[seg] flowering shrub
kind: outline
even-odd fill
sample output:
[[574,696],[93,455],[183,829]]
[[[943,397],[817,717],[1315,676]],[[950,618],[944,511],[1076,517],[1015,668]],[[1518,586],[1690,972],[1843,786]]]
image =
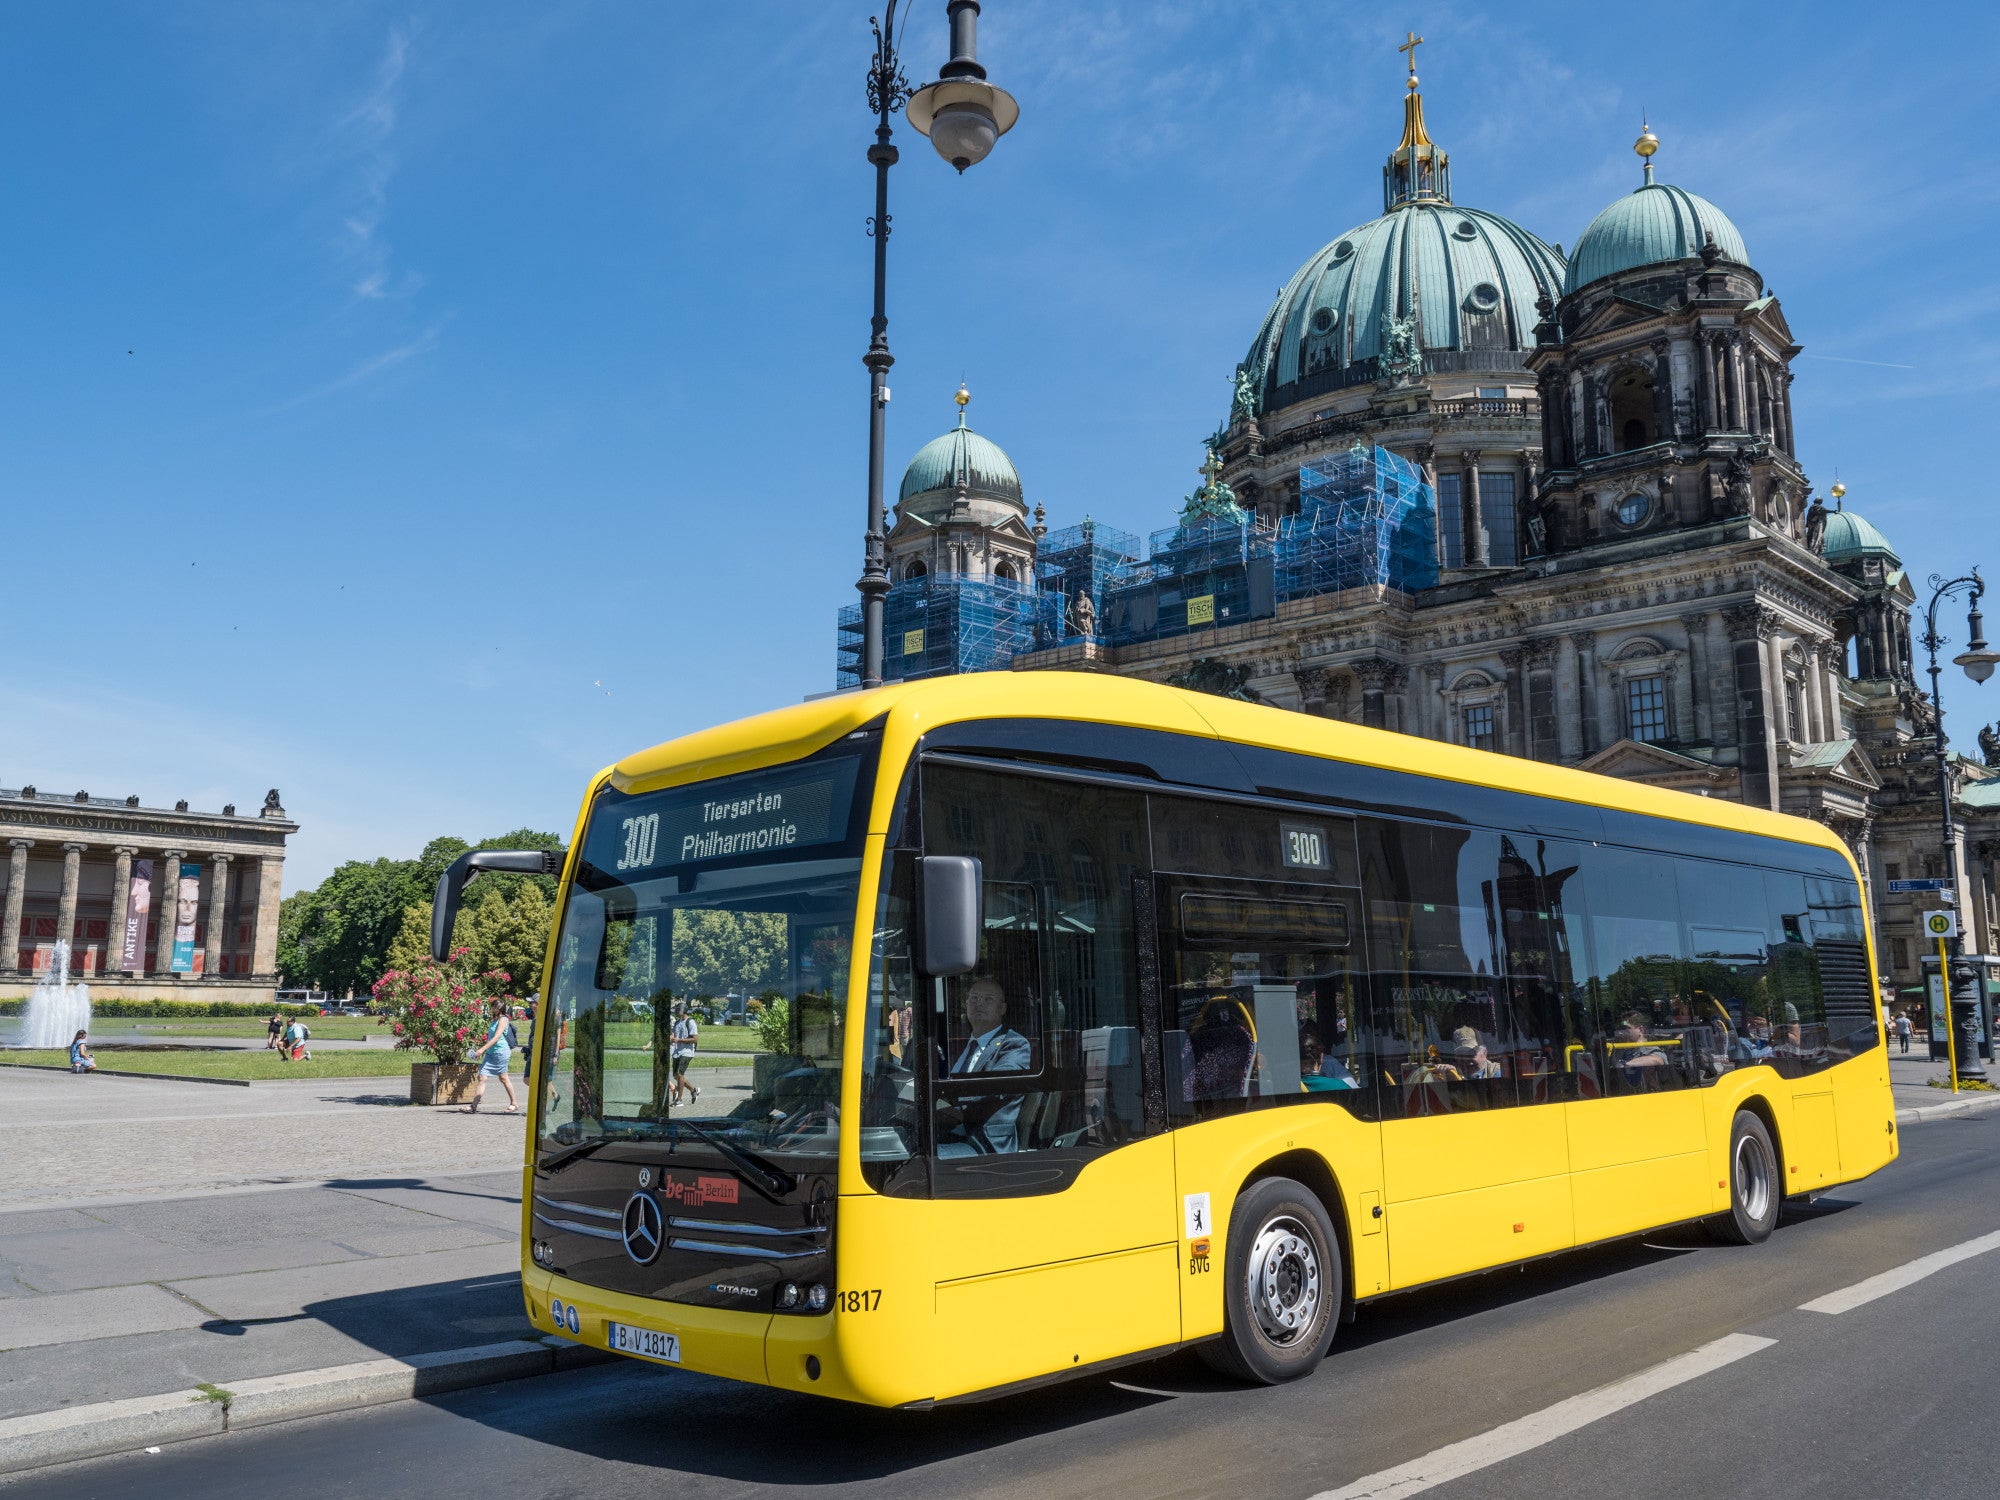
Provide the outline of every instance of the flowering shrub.
[[466,947],[458,947],[443,964],[427,957],[409,969],[392,969],[384,973],[371,992],[381,1009],[381,1023],[392,1028],[397,1049],[427,1052],[441,1065],[466,1062],[468,1052],[483,1041],[491,1022],[490,1003],[498,999],[517,1006],[521,998],[507,991],[512,976],[501,970],[474,971]]

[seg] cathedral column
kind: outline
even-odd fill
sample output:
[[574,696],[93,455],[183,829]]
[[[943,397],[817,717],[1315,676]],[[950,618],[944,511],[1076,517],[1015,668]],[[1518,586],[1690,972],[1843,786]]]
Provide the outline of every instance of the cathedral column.
[[1481,503],[1478,466],[1481,456],[1479,450],[1469,450],[1462,455],[1463,469],[1461,512],[1465,531],[1463,556],[1468,566],[1482,568],[1489,566],[1488,544]]
[[1688,685],[1692,712],[1690,720],[1692,738],[1714,744],[1710,698],[1712,694],[1706,637],[1708,616],[1706,612],[1694,612],[1681,616],[1680,621],[1687,635],[1688,667]]
[[1732,431],[1743,432],[1749,430],[1750,422],[1747,383],[1746,357],[1740,333],[1732,333],[1728,340],[1728,351],[1732,405]]
[[154,973],[163,975],[171,973],[176,930],[180,862],[185,856],[185,850],[169,849],[164,851],[157,867],[158,871],[152,902],[156,931]]
[[1446,741],[1451,738],[1442,685],[1446,668],[1443,662],[1429,662],[1422,667],[1423,681],[1419,691],[1424,695],[1423,732],[1429,738]]
[[1586,630],[1572,633],[1569,638],[1577,653],[1578,716],[1579,754],[1586,758],[1602,749],[1607,743],[1598,717],[1599,699],[1595,632]]
[[17,838],[9,841],[10,849],[4,916],[4,947],[0,949],[0,973],[19,972],[19,952],[26,884],[27,854],[34,845],[33,839]]
[[1327,674],[1324,668],[1299,666],[1293,668],[1292,674],[1300,695],[1301,711],[1314,716],[1325,716],[1326,708]]
[[1781,432],[1781,445],[1784,452],[1795,455],[1790,388],[1794,378],[1790,369],[1780,366],[1779,405]]
[[1734,671],[1736,717],[1742,797],[1745,804],[1776,809],[1778,805],[1777,758],[1767,660],[1767,646],[1777,632],[1778,616],[1766,606],[1748,602],[1724,610],[1724,621],[1730,637]]
[[1704,332],[1697,337],[1698,366],[1697,397],[1704,431],[1714,431],[1720,427],[1717,397],[1717,379],[1716,339],[1714,333]]
[[1379,729],[1386,727],[1385,701],[1387,684],[1392,664],[1381,658],[1372,658],[1355,664],[1354,669],[1362,687],[1362,724]]
[[114,851],[111,916],[107,931],[106,951],[99,967],[99,974],[125,972],[123,962],[125,931],[129,914],[130,876],[131,863],[138,850],[131,846],[117,846]]
[[1791,723],[1784,667],[1784,635],[1775,627],[1767,634],[1760,633],[1768,678],[1771,710],[1774,732],[1778,738],[1796,743],[1805,740],[1803,726]]
[[211,857],[204,949],[203,976],[209,980],[219,977],[221,955],[228,918],[229,872],[232,855],[217,853]]
[[1584,740],[1578,644],[1579,636],[1573,633],[1557,642],[1556,674],[1557,754],[1563,762],[1574,762],[1582,757]]
[[1654,401],[1654,440],[1658,441],[1673,436],[1673,404],[1672,375],[1669,354],[1670,344],[1663,338],[1652,342],[1649,347],[1653,357]]
[[[63,847],[63,869],[58,907],[56,941],[73,950],[76,908],[80,873],[80,857],[86,846],[78,842],[64,842]],[[81,973],[80,962],[75,972]]]
[[1555,700],[1555,643],[1547,638],[1526,643],[1527,694],[1528,721],[1525,739],[1529,756],[1536,759],[1551,759],[1558,750],[1558,719]]
[[1529,755],[1526,693],[1523,679],[1527,652],[1521,647],[1510,647],[1502,650],[1499,654],[1507,675],[1506,688],[1507,722],[1504,742],[1507,753],[1524,757]]
[[1840,651],[1837,641],[1821,640],[1815,644],[1814,658],[1817,668],[1827,730],[1826,738],[1832,740],[1846,737],[1842,718],[1840,687]]

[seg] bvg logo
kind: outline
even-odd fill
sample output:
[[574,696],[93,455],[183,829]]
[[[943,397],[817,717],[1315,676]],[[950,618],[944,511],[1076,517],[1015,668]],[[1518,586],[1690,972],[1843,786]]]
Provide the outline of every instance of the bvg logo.
[[729,1177],[699,1176],[691,1181],[677,1176],[664,1176],[659,1189],[661,1197],[686,1206],[703,1206],[711,1204],[736,1205],[739,1201],[739,1185],[736,1179]]

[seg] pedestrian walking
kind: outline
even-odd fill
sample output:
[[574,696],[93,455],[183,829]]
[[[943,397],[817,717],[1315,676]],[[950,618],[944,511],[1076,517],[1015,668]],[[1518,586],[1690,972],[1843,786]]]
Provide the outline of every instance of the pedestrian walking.
[[689,1010],[687,1001],[676,1004],[671,1035],[670,1056],[672,1071],[672,1084],[671,1103],[680,1104],[684,1088],[690,1095],[692,1100],[698,1100],[700,1091],[686,1077],[697,1050],[699,1038],[699,1027]]
[[1895,1027],[1901,1053],[1907,1054],[1909,1050],[1912,1028],[1912,1023],[1907,1013],[1898,1013],[1895,1022]]
[[68,1050],[70,1071],[76,1075],[96,1071],[97,1065],[87,1043],[87,1030],[78,1030]]
[[274,1011],[267,1024],[267,1050],[277,1050],[280,1046],[280,1040],[286,1023],[282,1012]]
[[475,1054],[480,1063],[474,1100],[460,1112],[471,1114],[478,1113],[488,1079],[496,1077],[501,1081],[509,1101],[506,1113],[517,1113],[517,1102],[508,1068],[512,1050],[509,1040],[515,1036],[510,1009],[503,1001],[495,1000],[492,1004],[491,1022],[484,1041]]

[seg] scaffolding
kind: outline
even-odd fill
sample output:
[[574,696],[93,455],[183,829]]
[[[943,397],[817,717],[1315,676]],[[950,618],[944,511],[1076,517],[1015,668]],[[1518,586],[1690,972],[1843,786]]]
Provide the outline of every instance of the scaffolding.
[[1077,600],[1087,597],[1100,628],[1105,618],[1108,590],[1119,573],[1139,562],[1142,555],[1140,539],[1129,533],[1089,520],[1079,525],[1052,532],[1041,539],[1037,551],[1036,576],[1041,589],[1052,596],[1038,644],[1046,649],[1080,637],[1077,627]]
[[1382,448],[1357,446],[1344,454],[1300,469],[1300,511],[1281,522],[1277,545],[1277,594],[1281,600],[1293,600],[1357,587],[1380,586],[1411,592],[1437,584],[1437,520],[1434,494],[1417,466]]
[[1194,630],[1241,623],[1274,614],[1273,565],[1275,533],[1248,516],[1239,522],[1211,518],[1152,532],[1146,561],[1127,564],[1112,578],[1100,633],[1114,646],[1175,636]]
[[[1015,655],[1033,650],[1060,610],[1059,603],[1035,588],[1003,580],[946,574],[921,576],[893,586],[884,597],[884,680],[893,681],[1009,668]],[[855,603],[840,610],[837,632],[837,678],[840,688],[860,685],[863,633],[861,605]]]

